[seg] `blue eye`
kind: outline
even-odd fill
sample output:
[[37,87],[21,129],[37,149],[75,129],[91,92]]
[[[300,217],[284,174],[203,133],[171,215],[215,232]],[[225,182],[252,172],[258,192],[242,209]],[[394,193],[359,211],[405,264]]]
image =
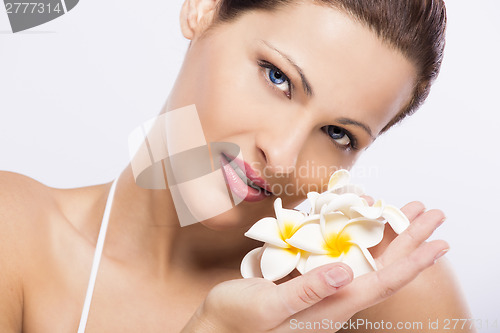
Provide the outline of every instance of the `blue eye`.
[[332,125],[328,125],[323,128],[326,134],[334,141],[341,146],[347,148],[354,148],[354,141],[355,140],[351,139],[351,135],[344,129],[340,127]]
[[281,84],[286,81],[286,77],[283,73],[276,69],[270,69],[269,72],[269,78],[273,83],[278,85]]
[[287,75],[278,68],[272,64],[266,61],[259,61],[259,66],[264,69],[265,76],[268,81],[275,87],[282,91],[290,100],[291,94],[292,86],[291,82]]

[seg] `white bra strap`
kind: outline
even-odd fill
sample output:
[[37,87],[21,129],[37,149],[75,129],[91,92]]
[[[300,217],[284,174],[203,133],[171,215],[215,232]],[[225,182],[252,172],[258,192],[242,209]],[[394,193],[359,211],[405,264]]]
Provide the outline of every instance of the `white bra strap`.
[[118,178],[113,181],[107,200],[104,213],[102,220],[94,256],[87,290],[83,308],[79,325],[78,333],[84,333],[86,326],[92,298],[99,266],[101,260],[106,233],[109,222],[109,219],[112,205],[115,192],[116,185]]

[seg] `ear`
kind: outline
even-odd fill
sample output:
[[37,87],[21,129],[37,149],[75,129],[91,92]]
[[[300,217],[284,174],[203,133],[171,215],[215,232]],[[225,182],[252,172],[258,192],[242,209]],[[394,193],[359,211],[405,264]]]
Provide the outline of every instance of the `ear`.
[[185,0],[182,7],[180,15],[180,24],[182,33],[185,38],[192,40],[207,28],[212,21],[216,5],[219,0]]

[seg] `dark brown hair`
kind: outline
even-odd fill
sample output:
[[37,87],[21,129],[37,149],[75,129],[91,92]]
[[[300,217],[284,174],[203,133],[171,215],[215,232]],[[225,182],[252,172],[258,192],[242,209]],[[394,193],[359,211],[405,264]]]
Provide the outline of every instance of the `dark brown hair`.
[[[315,3],[334,7],[346,13],[375,32],[383,41],[396,48],[416,66],[418,75],[411,101],[400,112],[392,121],[383,128],[381,132],[385,132],[390,127],[415,112],[428,96],[432,84],[439,74],[442,61],[445,43],[446,15],[446,8],[443,0],[308,0]],[[282,6],[293,4],[301,0],[221,0],[218,4],[216,18],[217,22],[229,22],[245,12],[251,10],[274,10]]]

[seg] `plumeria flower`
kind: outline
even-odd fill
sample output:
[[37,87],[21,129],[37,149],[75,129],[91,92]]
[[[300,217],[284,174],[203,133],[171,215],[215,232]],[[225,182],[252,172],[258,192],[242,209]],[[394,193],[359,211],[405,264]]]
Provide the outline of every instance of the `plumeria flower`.
[[366,200],[352,193],[347,193],[338,196],[329,203],[322,206],[320,213],[320,223],[305,225],[286,241],[295,247],[310,253],[305,264],[304,271],[307,272],[321,265],[334,262],[344,262],[352,268],[355,277],[359,276],[377,269],[375,261],[368,249],[380,243],[383,238],[385,225],[388,222],[396,233],[402,232],[409,224],[407,217],[396,207],[389,205],[384,205],[383,201],[379,200],[373,206],[369,206]]
[[355,277],[377,269],[376,264],[368,249],[378,244],[382,240],[384,232],[384,222],[364,217],[352,217],[357,215],[355,211],[350,209],[352,204],[362,204],[363,199],[353,194],[343,194],[336,200],[331,202],[339,209],[328,212],[331,207],[324,205],[320,213],[320,223],[309,224],[302,227],[287,241],[294,246],[310,253],[305,264],[304,272],[307,272],[321,265],[334,262],[344,262],[352,268]]
[[306,195],[311,206],[310,216],[311,215],[319,214],[321,207],[325,204],[330,202],[336,198],[341,194],[347,193],[351,193],[355,194],[359,196],[365,193],[363,188],[357,185],[350,184],[351,176],[348,170],[341,169],[332,174],[329,180],[328,187],[327,191],[322,193],[314,192],[310,192]]
[[322,265],[334,262],[344,262],[352,268],[355,277],[377,269],[375,261],[368,249],[380,243],[383,238],[386,222],[399,234],[409,226],[408,218],[396,207],[385,204],[381,199],[372,206],[361,196],[364,192],[359,186],[350,184],[350,173],[346,170],[339,170],[331,176],[327,191],[323,193],[309,192],[308,197],[311,209],[308,215],[295,210],[283,209],[279,197],[275,202],[276,218],[265,218],[258,221],[245,235],[265,243],[263,247],[250,251],[242,261],[241,270],[243,277],[262,277],[274,281],[287,275],[296,268],[302,274]]
[[[298,266],[301,259],[302,251],[288,244],[286,240],[292,237],[297,230],[304,224],[310,221],[305,214],[299,211],[282,208],[282,203],[281,198],[277,198],[274,203],[274,206],[276,218],[270,217],[263,218],[254,224],[245,234],[247,237],[264,242],[264,246],[250,251],[243,259],[241,266],[241,272],[243,277],[263,277],[269,280],[275,281],[284,277],[294,270]],[[302,266],[306,262],[302,260]]]

